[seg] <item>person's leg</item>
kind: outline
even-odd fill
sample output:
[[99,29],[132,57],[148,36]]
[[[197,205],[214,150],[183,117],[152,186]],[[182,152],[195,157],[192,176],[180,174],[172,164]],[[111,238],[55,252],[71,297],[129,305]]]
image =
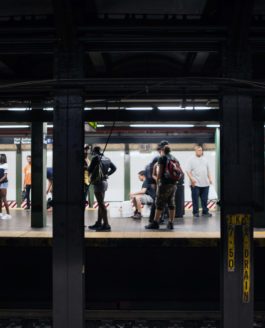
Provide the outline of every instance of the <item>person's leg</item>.
[[9,209],[9,207],[6,199],[7,191],[6,189],[2,189],[2,198],[6,211],[6,213],[9,215],[10,214]]
[[109,224],[108,221],[107,214],[107,210],[105,206],[104,200],[105,196],[105,191],[101,191],[103,192],[95,192],[95,194],[98,204],[99,209],[99,213],[100,217],[97,219],[103,220],[103,225],[106,226]]
[[198,202],[199,198],[199,187],[198,187],[194,186],[196,187],[191,187],[192,200],[193,208],[193,215],[198,215],[199,213],[199,206]]
[[202,207],[202,211],[203,215],[208,215],[209,210],[208,209],[207,205],[208,201],[209,187],[201,187],[200,190],[200,195]]
[[152,203],[154,204],[152,204],[150,213],[149,220],[150,223],[154,221],[156,207],[155,204],[155,202]]
[[26,185],[25,191],[26,191],[25,197],[26,199],[26,208],[29,209],[30,207],[30,195],[31,185]]

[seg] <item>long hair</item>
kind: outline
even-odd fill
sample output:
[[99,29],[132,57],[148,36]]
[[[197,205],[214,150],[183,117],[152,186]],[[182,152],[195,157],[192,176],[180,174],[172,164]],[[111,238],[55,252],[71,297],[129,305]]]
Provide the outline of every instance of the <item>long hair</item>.
[[7,163],[7,158],[5,154],[1,154],[0,157],[0,163],[3,164]]

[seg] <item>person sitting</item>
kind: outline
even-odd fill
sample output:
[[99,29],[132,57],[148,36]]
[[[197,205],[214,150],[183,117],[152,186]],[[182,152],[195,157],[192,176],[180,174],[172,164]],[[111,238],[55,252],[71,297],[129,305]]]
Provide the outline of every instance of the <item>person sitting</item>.
[[152,186],[148,180],[145,175],[145,171],[141,171],[138,173],[138,177],[141,182],[143,182],[141,190],[137,192],[132,193],[131,191],[130,196],[130,197],[133,203],[134,208],[135,206],[135,211],[133,216],[131,217],[135,219],[140,219],[142,218],[141,209],[142,209],[142,205],[152,204],[154,202],[155,196],[155,190]]

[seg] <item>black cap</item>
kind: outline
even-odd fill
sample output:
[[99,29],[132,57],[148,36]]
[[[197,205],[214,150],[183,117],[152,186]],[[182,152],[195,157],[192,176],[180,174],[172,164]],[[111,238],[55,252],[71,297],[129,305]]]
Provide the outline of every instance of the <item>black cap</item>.
[[163,148],[165,146],[169,144],[170,143],[166,140],[162,140],[158,145],[157,149],[159,150]]

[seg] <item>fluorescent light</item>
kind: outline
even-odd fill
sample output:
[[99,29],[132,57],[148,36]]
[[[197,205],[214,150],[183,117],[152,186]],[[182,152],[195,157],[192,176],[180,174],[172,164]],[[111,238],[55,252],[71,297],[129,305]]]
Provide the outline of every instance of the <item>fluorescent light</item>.
[[212,109],[212,107],[206,106],[195,106],[194,109],[197,110],[208,110]]
[[105,125],[99,124],[97,126],[98,128],[103,127],[105,127]]
[[0,129],[3,128],[1,129],[16,128],[28,128],[31,126],[27,125],[0,125]]
[[32,110],[30,108],[8,108],[8,111],[23,111]]
[[51,125],[47,125],[47,128],[53,128],[53,124],[49,124]]
[[179,128],[190,127],[194,127],[194,125],[190,124],[131,124],[130,127],[136,127],[143,128],[147,127],[151,128],[153,127],[157,127],[174,128],[172,127]]
[[86,111],[91,110],[93,109],[89,107],[85,107],[84,110]]
[[43,109],[43,110],[48,111],[53,111],[55,109],[52,107],[46,107],[44,108]]
[[218,128],[221,126],[218,124],[213,124],[211,125],[206,125],[206,127],[211,128]]
[[159,106],[158,109],[161,110],[184,110],[186,109],[179,106]]
[[145,110],[153,110],[153,107],[126,107],[126,110],[136,110],[134,111],[140,110],[138,111]]

